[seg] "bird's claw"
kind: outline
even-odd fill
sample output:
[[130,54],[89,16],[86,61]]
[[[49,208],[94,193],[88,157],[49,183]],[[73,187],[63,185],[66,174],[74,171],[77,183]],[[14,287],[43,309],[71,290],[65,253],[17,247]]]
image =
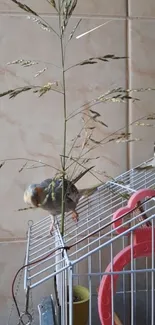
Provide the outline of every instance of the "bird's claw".
[[54,225],[52,224],[50,227],[49,232],[50,230],[50,235],[53,236]]
[[72,219],[76,222],[78,222],[79,218],[78,213],[75,211],[73,211],[72,214]]
[[52,216],[51,218],[51,222],[49,231],[51,236],[53,235],[54,225],[54,221]]

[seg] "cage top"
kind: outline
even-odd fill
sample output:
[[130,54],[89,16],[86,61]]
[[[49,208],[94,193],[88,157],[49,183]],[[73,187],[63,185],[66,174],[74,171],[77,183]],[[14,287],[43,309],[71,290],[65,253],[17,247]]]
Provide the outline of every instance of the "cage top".
[[[30,226],[28,232],[26,264],[32,263],[25,270],[25,275],[24,288],[28,285],[33,288],[38,285],[73,265],[78,263],[92,254],[98,252],[105,247],[113,243],[119,238],[123,238],[123,236],[129,234],[132,230],[145,224],[145,220],[141,218],[144,214],[142,210],[137,210],[123,219],[124,225],[127,227],[125,232],[121,234],[117,234],[115,230],[112,226],[112,217],[114,212],[121,207],[126,205],[129,198],[136,191],[143,188],[150,188],[155,189],[155,168],[149,168],[148,165],[150,160],[128,171],[99,187],[93,195],[86,199],[82,199],[79,203],[77,210],[79,216],[79,220],[77,224],[71,219],[71,214],[66,214],[65,225],[65,234],[62,239],[60,232],[60,215],[56,219],[55,230],[52,237],[49,234],[49,228],[51,221],[51,217],[47,216],[40,221]],[[142,202],[143,209],[148,213],[147,218],[151,220],[155,214],[154,197],[146,202]],[[70,248],[69,250],[61,249],[64,247]]]

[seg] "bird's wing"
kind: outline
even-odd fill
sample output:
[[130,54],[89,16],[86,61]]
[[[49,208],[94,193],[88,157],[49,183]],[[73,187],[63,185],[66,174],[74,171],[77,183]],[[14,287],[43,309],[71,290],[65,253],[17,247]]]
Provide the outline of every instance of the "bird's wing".
[[53,179],[51,178],[47,179],[46,179],[39,184],[40,187],[47,188],[51,183]]

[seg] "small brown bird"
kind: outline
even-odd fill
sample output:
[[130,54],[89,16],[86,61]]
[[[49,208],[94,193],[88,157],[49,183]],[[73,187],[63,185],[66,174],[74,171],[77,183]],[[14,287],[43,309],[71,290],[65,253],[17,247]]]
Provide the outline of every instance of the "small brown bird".
[[[35,207],[39,207],[50,212],[51,216],[51,220],[52,220],[50,228],[50,233],[52,233],[54,224],[54,216],[61,214],[62,198],[62,177],[57,177],[56,177],[42,181],[40,184],[32,184],[28,186],[24,193],[24,202]],[[78,222],[78,214],[76,210],[76,207],[80,199],[83,195],[85,197],[90,195],[96,190],[97,186],[93,187],[89,189],[84,189],[78,190],[75,184],[79,179],[83,177],[83,176],[94,167],[91,167],[86,170],[82,172],[72,181],[65,179],[64,198],[65,196],[65,212],[72,211],[72,217],[74,221]]]

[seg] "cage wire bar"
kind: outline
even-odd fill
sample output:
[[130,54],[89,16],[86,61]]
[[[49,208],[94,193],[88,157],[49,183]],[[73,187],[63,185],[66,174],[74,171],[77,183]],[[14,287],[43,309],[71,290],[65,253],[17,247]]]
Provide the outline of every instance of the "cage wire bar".
[[[146,164],[152,159],[130,170],[100,186],[95,193],[86,199],[80,201],[78,206],[79,220],[77,225],[71,218],[71,214],[67,214],[65,220],[65,234],[63,239],[60,232],[60,216],[56,217],[55,229],[52,236],[49,235],[49,229],[52,217],[48,216],[30,226],[28,230],[26,257],[26,264],[36,263],[25,268],[24,281],[24,290],[29,286],[31,290],[35,288],[50,279],[56,277],[57,288],[57,292],[61,309],[61,325],[73,325],[73,287],[80,284],[88,288],[90,296],[89,301],[89,312],[88,321],[89,325],[101,323],[98,317],[98,308],[97,304],[98,290],[102,277],[109,274],[111,277],[111,323],[103,323],[109,325],[119,324],[128,325],[136,325],[140,322],[147,325],[155,325],[154,304],[154,227],[155,205],[155,197],[141,202],[144,211],[136,210],[123,218],[123,225],[127,229],[122,233],[117,232],[121,226],[113,228],[112,223],[112,218],[115,211],[126,205],[129,197],[138,190],[144,188],[148,188],[155,189],[155,168],[145,169],[139,169]],[[152,230],[152,251],[150,257],[144,257],[140,259],[134,259],[134,230],[138,228],[146,226],[146,220],[141,219],[145,214]],[[115,257],[121,250],[125,249],[130,244],[131,262],[119,271],[113,270],[113,262]],[[114,286],[114,276],[119,275],[116,288]],[[111,267],[110,271],[105,270],[110,262]],[[119,314],[120,323],[116,322],[116,318]],[[66,247],[72,247],[67,251],[61,247]],[[47,259],[42,259],[48,255]],[[69,304],[69,314],[67,310]]]

